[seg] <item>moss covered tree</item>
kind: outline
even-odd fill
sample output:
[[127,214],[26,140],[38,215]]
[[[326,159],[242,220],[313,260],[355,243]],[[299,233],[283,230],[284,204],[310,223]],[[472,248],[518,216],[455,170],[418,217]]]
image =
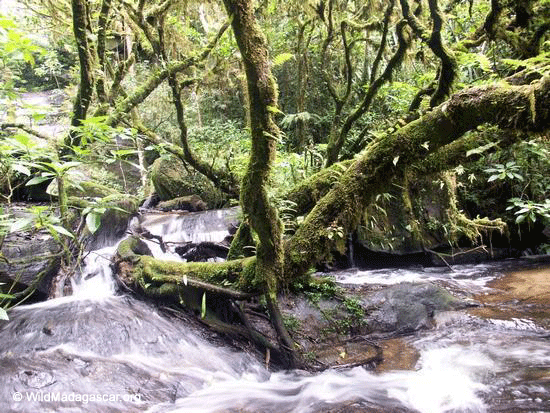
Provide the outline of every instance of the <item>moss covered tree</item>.
[[255,283],[266,292],[268,304],[274,325],[280,334],[283,344],[291,351],[293,344],[284,326],[276,303],[277,297],[278,281],[283,278],[283,254],[282,225],[277,211],[268,194],[269,180],[276,152],[276,147],[279,137],[279,131],[272,117],[277,108],[277,87],[271,71],[266,39],[255,19],[253,2],[249,0],[224,0],[225,7],[232,20],[232,26],[241,54],[246,74],[252,146],[248,165],[241,187],[241,203],[244,219],[258,236],[258,242],[256,248]]

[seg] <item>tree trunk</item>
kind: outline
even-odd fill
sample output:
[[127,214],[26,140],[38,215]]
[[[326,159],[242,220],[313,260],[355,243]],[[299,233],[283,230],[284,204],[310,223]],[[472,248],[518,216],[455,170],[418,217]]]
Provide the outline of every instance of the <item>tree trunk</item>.
[[[93,71],[93,59],[88,37],[88,30],[90,29],[89,18],[89,12],[86,0],[72,0],[73,29],[78,51],[80,67],[80,82],[79,87],[73,108],[73,115],[71,121],[71,125],[73,128],[81,126],[82,121],[86,119],[86,115],[91,102],[94,84]],[[66,141],[66,145],[79,145],[80,141],[78,133],[72,128]]]
[[277,106],[277,93],[276,84],[272,76],[265,37],[256,22],[251,2],[247,0],[224,0],[228,14],[233,17],[232,26],[242,57],[246,73],[252,138],[251,154],[241,190],[241,203],[244,216],[259,239],[257,250],[257,277],[259,282],[267,284],[271,291],[276,285],[276,280],[282,275],[282,227],[277,212],[267,194],[267,184],[276,152],[276,147],[279,131],[272,119],[272,112]]
[[266,39],[256,21],[251,0],[224,0],[225,7],[232,18],[232,28],[241,53],[247,80],[250,125],[252,142],[249,163],[242,183],[240,197],[244,219],[257,235],[259,240],[256,249],[255,283],[266,292],[272,323],[278,334],[282,346],[287,352],[289,365],[294,365],[293,343],[283,324],[276,297],[279,281],[283,276],[283,257],[282,224],[277,212],[268,195],[268,182],[276,152],[276,147],[279,136],[279,131],[271,116],[277,107],[277,88],[271,70]]

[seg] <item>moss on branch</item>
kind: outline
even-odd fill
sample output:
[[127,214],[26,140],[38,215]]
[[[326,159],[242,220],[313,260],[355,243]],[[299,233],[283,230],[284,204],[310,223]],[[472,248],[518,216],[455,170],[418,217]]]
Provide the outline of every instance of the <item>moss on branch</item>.
[[[374,197],[383,191],[394,176],[401,175],[406,167],[421,160],[431,153],[463,136],[467,132],[484,123],[493,124],[505,129],[536,131],[547,129],[550,125],[550,77],[545,77],[540,82],[527,86],[514,86],[502,85],[468,89],[454,95],[445,103],[435,108],[424,116],[389,135],[372,143],[344,174],[339,182],[320,200],[293,237],[285,246],[285,277],[287,281],[305,274],[311,266],[327,258],[341,240],[329,236],[329,228],[340,227],[344,237],[358,225],[365,206],[371,203]],[[424,149],[427,141],[428,149]]]
[[346,160],[332,165],[327,168],[323,168],[322,170],[306,179],[294,187],[291,191],[286,194],[283,198],[294,203],[293,207],[296,216],[304,215],[309,212],[322,197],[338,182],[342,175],[349,167],[354,162],[351,160]]
[[254,257],[215,263],[195,262],[177,262],[160,260],[152,257],[145,243],[137,237],[133,236],[121,242],[118,248],[116,261],[119,268],[121,262],[130,263],[131,267],[125,266],[121,275],[124,282],[130,284],[139,285],[146,294],[156,295],[161,291],[165,291],[166,295],[171,295],[188,286],[229,296],[236,299],[245,299],[254,288],[252,281],[255,261]]

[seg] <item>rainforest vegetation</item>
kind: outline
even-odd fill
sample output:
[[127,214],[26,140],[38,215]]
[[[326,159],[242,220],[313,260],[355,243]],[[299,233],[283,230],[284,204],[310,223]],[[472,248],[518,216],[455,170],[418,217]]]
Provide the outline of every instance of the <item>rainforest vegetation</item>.
[[[351,239],[358,240],[371,251],[388,253],[421,252],[449,259],[455,249],[498,248],[543,255],[550,251],[545,229],[550,220],[550,0],[315,0],[299,2],[238,0],[211,1],[173,0],[22,0],[12,3],[12,13],[0,15],[0,63],[2,67],[0,98],[0,243],[13,232],[46,230],[60,245],[60,268],[66,274],[76,271],[88,241],[110,214],[126,219],[153,192],[165,201],[184,194],[159,183],[159,161],[171,162],[167,182],[186,182],[209,208],[240,204],[242,219],[225,264],[165,263],[141,254],[139,238],[130,238],[119,250],[119,270],[124,279],[154,297],[176,295],[188,286],[238,299],[261,293],[284,349],[294,347],[278,310],[277,294],[306,279],[315,266],[332,265],[337,256],[344,255]],[[24,93],[54,91],[60,95],[65,128],[51,134],[36,127],[56,115],[37,107],[22,107]],[[10,291],[7,283],[1,297],[12,305],[30,291]],[[14,213],[24,200],[31,214]]]

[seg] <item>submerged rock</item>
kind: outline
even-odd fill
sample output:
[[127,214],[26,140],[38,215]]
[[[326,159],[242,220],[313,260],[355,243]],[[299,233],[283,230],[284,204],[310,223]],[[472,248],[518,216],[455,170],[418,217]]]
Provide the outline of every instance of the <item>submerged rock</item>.
[[469,307],[470,303],[455,297],[443,288],[430,283],[402,283],[384,289],[364,298],[361,303],[369,310],[367,322],[371,328],[381,332],[408,333],[426,328],[430,328],[433,324],[433,316],[439,312]]

